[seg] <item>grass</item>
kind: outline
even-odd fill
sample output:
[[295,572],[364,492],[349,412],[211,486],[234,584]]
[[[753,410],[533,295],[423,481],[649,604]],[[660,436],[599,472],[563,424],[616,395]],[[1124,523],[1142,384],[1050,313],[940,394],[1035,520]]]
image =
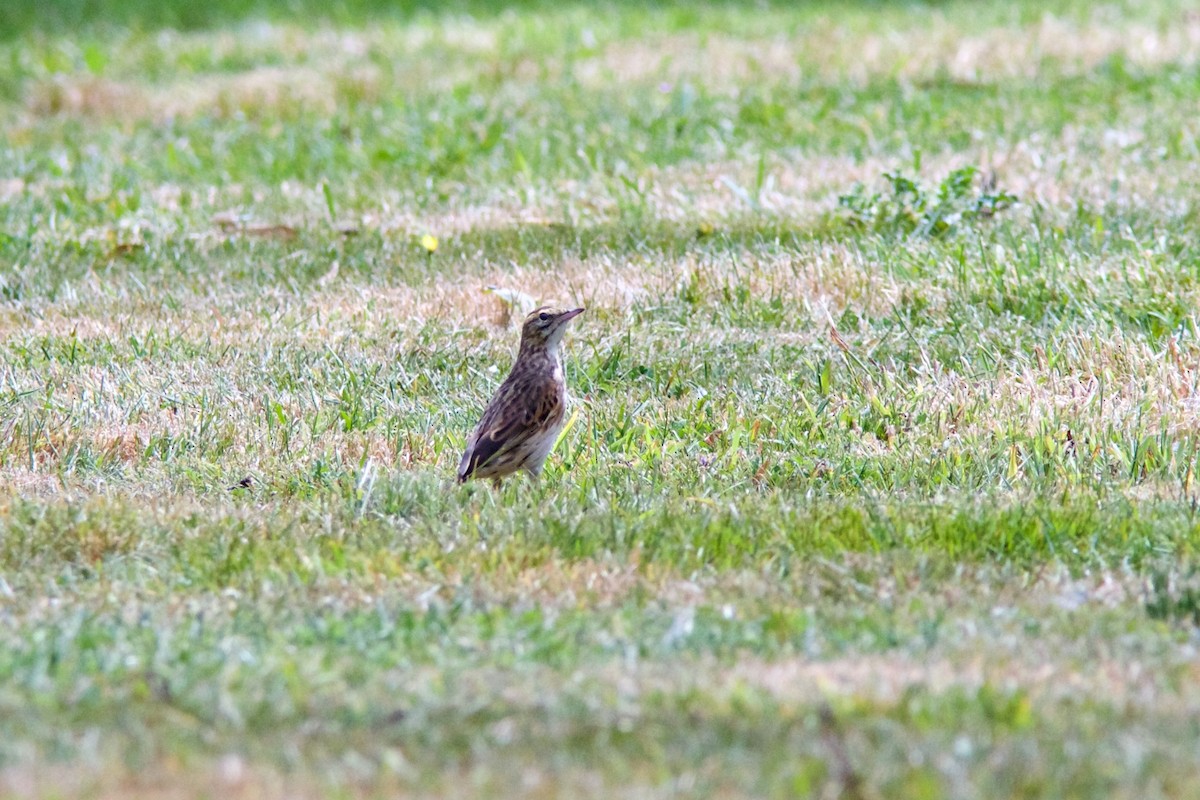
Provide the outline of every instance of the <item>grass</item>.
[[[614,797],[1191,797],[1200,790],[1197,666],[1200,528],[1197,500],[1200,261],[1196,240],[1198,21],[1185,3],[683,4],[343,4],[110,0],[48,5],[19,0],[0,12],[0,783],[18,797]],[[454,486],[451,478],[468,431],[511,360],[517,332],[489,285],[588,307],[566,342],[574,420],[538,484]]]

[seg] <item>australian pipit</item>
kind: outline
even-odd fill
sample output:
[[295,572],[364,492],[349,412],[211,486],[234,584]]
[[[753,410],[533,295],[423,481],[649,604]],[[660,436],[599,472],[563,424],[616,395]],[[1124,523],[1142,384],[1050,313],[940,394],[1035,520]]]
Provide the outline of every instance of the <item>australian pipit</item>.
[[463,483],[470,478],[491,478],[498,483],[499,479],[521,469],[536,479],[555,443],[565,418],[566,386],[558,348],[569,321],[584,311],[582,307],[568,310],[543,306],[530,313],[524,321],[518,355],[510,373],[495,394],[470,438],[458,469],[458,480]]

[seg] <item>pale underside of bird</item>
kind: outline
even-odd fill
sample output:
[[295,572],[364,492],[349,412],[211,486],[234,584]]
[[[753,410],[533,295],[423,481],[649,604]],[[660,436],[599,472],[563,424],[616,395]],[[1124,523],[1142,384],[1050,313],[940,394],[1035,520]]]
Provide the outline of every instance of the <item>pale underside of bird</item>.
[[568,323],[584,311],[583,307],[567,310],[544,306],[533,310],[524,321],[519,352],[511,371],[490,402],[469,439],[458,469],[459,483],[475,477],[497,481],[520,470],[537,479],[564,425],[567,395],[559,348]]

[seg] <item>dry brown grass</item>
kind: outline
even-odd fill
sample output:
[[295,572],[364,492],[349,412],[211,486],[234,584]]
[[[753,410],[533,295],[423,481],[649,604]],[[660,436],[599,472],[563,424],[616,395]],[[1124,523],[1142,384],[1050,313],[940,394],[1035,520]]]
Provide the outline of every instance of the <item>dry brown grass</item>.
[[175,85],[159,87],[87,76],[60,76],[31,85],[26,108],[35,117],[61,115],[130,121],[146,119],[165,121],[182,116],[206,115],[221,119],[242,115],[258,118],[275,118],[292,115],[299,111],[329,114],[335,110],[340,92],[353,91],[366,96],[377,92],[379,77],[376,70],[363,66],[344,73],[331,74],[309,68],[262,67],[239,73],[190,79]]
[[1200,20],[1188,15],[1166,29],[1143,24],[1127,24],[1118,19],[1078,23],[1046,15],[1035,25],[993,28],[982,34],[971,33],[940,14],[930,14],[926,25],[868,34],[846,30],[829,21],[794,34],[755,39],[712,34],[678,34],[614,43],[600,54],[575,66],[576,75],[588,86],[608,86],[614,82],[695,81],[709,87],[733,88],[764,81],[796,81],[804,79],[870,81],[884,76],[918,83],[944,75],[956,81],[984,83],[1006,79],[1032,79],[1048,70],[1067,76],[1084,74],[1117,55],[1136,67],[1190,66],[1200,59]]
[[759,663],[744,661],[731,671],[729,680],[767,690],[783,700],[814,702],[830,697],[868,699],[884,703],[898,702],[913,688],[939,694],[957,689],[972,694],[987,686],[1002,692],[1024,691],[1034,701],[1079,700],[1101,696],[1115,703],[1136,703],[1144,709],[1186,716],[1200,712],[1200,694],[1190,692],[1183,696],[1174,689],[1180,674],[1195,678],[1196,669],[1180,658],[1177,671],[1166,674],[1148,669],[1137,661],[1111,660],[1046,661],[1041,654],[1003,654],[983,652],[973,658],[957,662],[943,659],[919,660],[900,655],[858,656],[821,661],[786,659]]
[[[478,57],[492,55],[497,48],[496,31],[465,18],[443,20],[419,26],[388,26],[350,31],[326,28],[308,29],[292,25],[263,23],[235,30],[197,34],[161,33],[151,47],[160,48],[169,61],[179,53],[201,52],[214,67],[210,72],[187,72],[175,81],[152,83],[131,76],[105,77],[75,73],[59,73],[29,83],[24,108],[32,118],[60,115],[129,122],[146,119],[160,121],[201,115],[224,119],[239,115],[262,119],[288,117],[299,112],[330,113],[347,98],[378,101],[384,93],[410,90],[437,91],[467,79],[478,66]],[[230,72],[214,65],[225,63],[281,62],[281,66],[257,66]],[[135,72],[118,68],[117,73]]]
[[[101,800],[135,797],[151,800],[183,800],[187,798],[220,796],[229,800],[259,800],[263,798],[295,798],[301,800],[323,796],[322,790],[304,780],[289,779],[264,764],[250,764],[241,756],[232,753],[199,767],[194,764],[160,764],[151,770],[116,767],[90,768],[79,763],[67,768],[62,765],[47,763],[0,770],[0,791],[11,798],[84,797]],[[350,797],[366,795],[350,793]]]

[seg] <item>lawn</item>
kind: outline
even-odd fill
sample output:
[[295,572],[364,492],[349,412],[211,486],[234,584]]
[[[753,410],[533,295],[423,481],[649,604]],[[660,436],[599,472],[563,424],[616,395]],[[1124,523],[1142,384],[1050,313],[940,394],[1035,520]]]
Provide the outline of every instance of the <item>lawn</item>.
[[[858,2],[554,3],[208,0],[8,0],[0,10],[0,795],[28,798],[528,797],[1178,798],[1200,796],[1200,204],[1200,17],[1185,0]],[[571,421],[539,482],[453,483],[462,445],[517,349],[509,292],[586,308],[564,341]]]

